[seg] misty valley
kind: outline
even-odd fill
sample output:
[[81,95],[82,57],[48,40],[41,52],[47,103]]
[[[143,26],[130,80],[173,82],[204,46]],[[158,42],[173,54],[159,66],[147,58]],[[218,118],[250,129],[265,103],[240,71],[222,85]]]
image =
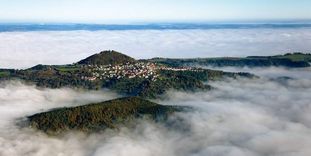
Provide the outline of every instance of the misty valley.
[[[294,153],[299,154],[298,147],[304,149],[300,152],[308,151],[311,121],[310,115],[311,69],[311,54],[298,52],[269,56],[263,56],[172,59],[168,58],[136,59],[116,51],[106,50],[71,64],[61,65],[44,65],[40,64],[26,69],[0,69],[0,115],[1,140],[7,142],[4,146],[10,148],[17,146],[22,149],[16,151],[0,149],[2,155],[27,155],[31,153],[57,155],[61,150],[64,155],[101,155],[104,150],[105,155],[134,154],[150,155],[154,152],[160,155],[213,155],[217,153],[228,153],[228,155],[244,155],[253,156],[269,154]],[[283,145],[276,148],[276,142]]]
[[311,0],[0,0],[0,156],[311,156],[311,5]]

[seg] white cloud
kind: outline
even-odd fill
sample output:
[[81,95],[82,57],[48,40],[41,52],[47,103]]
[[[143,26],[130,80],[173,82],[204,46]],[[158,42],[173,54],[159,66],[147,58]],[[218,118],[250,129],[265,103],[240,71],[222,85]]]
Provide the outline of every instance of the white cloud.
[[271,55],[295,51],[301,51],[308,52],[311,48],[311,32],[309,28],[300,28],[296,29],[222,29],[200,30],[143,30],[121,31],[79,31],[33,32],[4,32],[0,33],[0,68],[25,68],[33,66],[37,64],[63,64],[72,63],[103,50],[112,49],[122,52],[136,58],[167,57],[202,57],[225,56]]
[[[193,105],[199,108],[199,114],[189,114],[185,117],[191,125],[191,135],[182,138],[185,140],[178,143],[185,143],[189,150],[197,151],[196,155],[257,155],[261,156],[266,155],[296,155],[305,156],[310,155],[311,135],[310,113],[311,109],[309,100],[311,100],[309,94],[311,90],[310,78],[307,84],[299,80],[290,80],[288,85],[278,83],[264,79],[250,80],[230,80],[223,82],[216,82],[212,85],[219,89],[206,93],[197,93],[193,94],[173,92],[168,95],[172,100],[162,102],[183,105]],[[296,87],[302,84],[303,83],[303,87]]]

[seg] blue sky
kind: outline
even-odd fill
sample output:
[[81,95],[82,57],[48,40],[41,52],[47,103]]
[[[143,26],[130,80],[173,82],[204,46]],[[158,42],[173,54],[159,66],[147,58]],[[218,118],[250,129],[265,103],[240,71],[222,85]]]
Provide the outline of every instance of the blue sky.
[[155,21],[179,21],[183,22],[192,21],[229,21],[282,20],[305,19],[311,19],[311,0],[0,0],[0,21],[5,22],[71,22],[94,23],[123,23],[132,22]]

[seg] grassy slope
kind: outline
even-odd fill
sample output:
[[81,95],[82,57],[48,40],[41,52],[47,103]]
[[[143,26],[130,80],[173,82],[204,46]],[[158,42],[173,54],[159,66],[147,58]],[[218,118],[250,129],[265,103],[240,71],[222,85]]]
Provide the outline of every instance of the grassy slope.
[[59,66],[54,66],[56,70],[63,72],[72,72],[80,70],[80,67],[79,66],[71,65],[57,65]]
[[278,58],[284,58],[289,59],[293,61],[304,61],[311,62],[311,54],[310,54],[295,53],[291,54],[287,54],[279,56],[275,56]]
[[10,75],[10,73],[5,71],[0,71],[0,77],[6,77]]

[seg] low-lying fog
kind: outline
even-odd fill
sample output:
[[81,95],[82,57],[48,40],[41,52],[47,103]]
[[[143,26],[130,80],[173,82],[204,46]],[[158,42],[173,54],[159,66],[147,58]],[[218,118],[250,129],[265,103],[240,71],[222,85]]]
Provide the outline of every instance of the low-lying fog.
[[38,64],[67,64],[72,63],[98,52],[111,49],[116,50],[135,58],[170,57],[186,58],[201,57],[230,56],[270,55],[282,54],[282,53],[299,51],[308,52],[311,48],[311,28],[266,29],[258,29],[235,29],[185,30],[136,30],[114,31],[71,31],[17,32],[4,32],[0,33],[0,68],[28,68]]
[[[0,155],[9,156],[33,156],[52,155],[65,156],[69,155],[80,156],[134,156],[138,155],[145,156],[204,156],[208,155],[215,156],[311,156],[311,150],[311,79],[307,76],[309,71],[305,71],[295,78],[280,82],[272,80],[264,76],[259,79],[230,79],[219,82],[211,82],[210,84],[218,89],[206,92],[189,93],[170,91],[163,100],[157,100],[160,104],[179,105],[186,105],[198,108],[193,112],[175,114],[184,119],[181,130],[168,129],[163,126],[143,121],[134,129],[123,128],[118,131],[109,131],[99,134],[93,134],[88,136],[78,133],[72,133],[62,137],[52,137],[28,128],[21,128],[15,124],[21,118],[34,113],[57,107],[79,105],[86,103],[106,100],[114,98],[119,95],[105,91],[91,92],[76,91],[69,89],[38,89],[33,86],[27,86],[19,82],[8,82],[0,84]],[[273,73],[279,76],[285,76],[292,72],[282,68],[274,68]],[[265,69],[261,68],[261,72],[271,72],[272,68]]]

